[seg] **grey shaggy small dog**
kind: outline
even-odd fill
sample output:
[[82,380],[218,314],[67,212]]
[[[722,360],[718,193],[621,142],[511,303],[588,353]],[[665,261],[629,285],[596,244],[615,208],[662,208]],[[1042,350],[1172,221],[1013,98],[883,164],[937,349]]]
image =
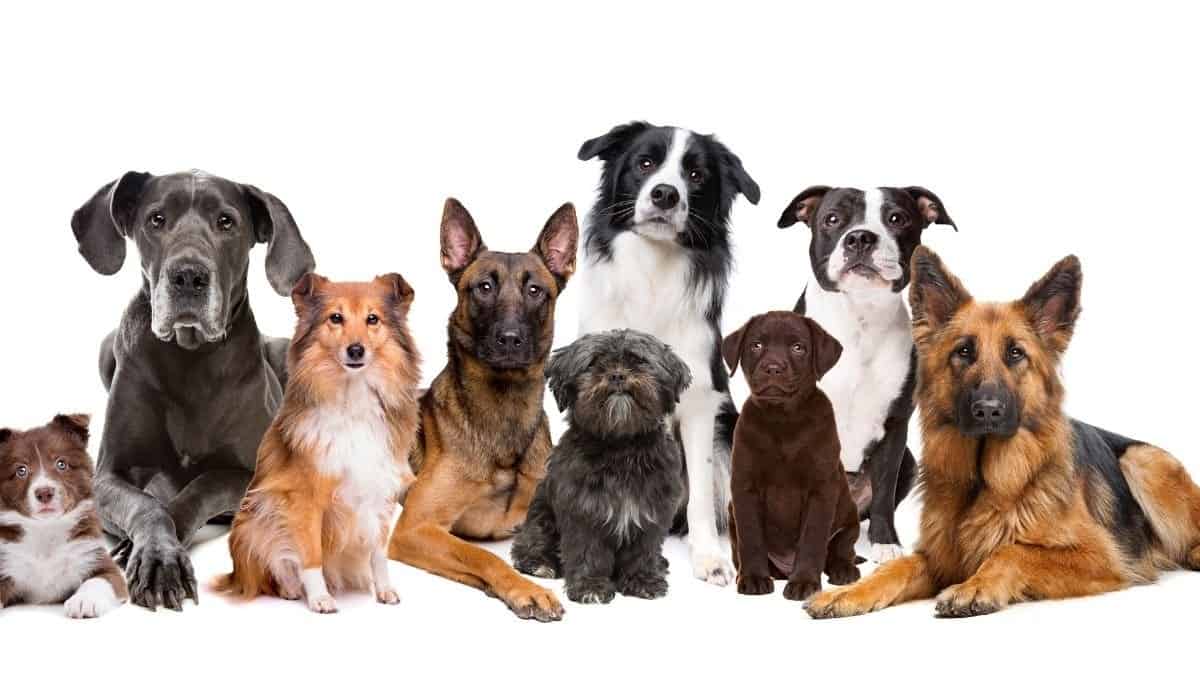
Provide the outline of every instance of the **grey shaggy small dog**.
[[589,334],[554,353],[545,372],[559,409],[567,411],[568,426],[549,461],[547,476],[537,488],[525,523],[517,534],[512,550],[514,566],[524,573],[547,578],[564,577],[568,599],[582,603],[609,603],[617,591],[630,597],[657,598],[667,594],[667,563],[660,548],[683,498],[682,450],[666,420],[692,379],[688,367],[667,345],[649,335],[628,329]]

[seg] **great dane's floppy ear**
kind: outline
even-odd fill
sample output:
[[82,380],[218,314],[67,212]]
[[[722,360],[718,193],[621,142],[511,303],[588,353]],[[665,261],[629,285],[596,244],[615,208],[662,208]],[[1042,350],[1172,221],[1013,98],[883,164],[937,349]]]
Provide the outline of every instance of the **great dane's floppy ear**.
[[400,310],[405,311],[410,307],[415,297],[415,291],[408,283],[400,273],[389,273],[375,277],[374,283],[381,285],[388,290],[390,298]]
[[634,138],[650,127],[649,123],[642,121],[637,121],[616,126],[605,134],[584,142],[577,153],[578,159],[586,161],[598,156],[604,161],[612,159],[622,152]]
[[777,225],[781,229],[789,227],[798,222],[803,222],[811,226],[811,220],[825,194],[833,188],[826,186],[812,186],[807,188],[794,198],[780,216]]
[[757,204],[760,200],[760,190],[758,185],[749,175],[744,168],[741,159],[722,144],[717,142],[721,150],[720,164],[723,175],[728,180],[744,195],[751,204]]
[[457,283],[459,277],[469,264],[482,252],[487,250],[471,215],[459,201],[451,197],[445,201],[440,228],[441,264],[453,283]]
[[721,348],[722,355],[731,375],[736,373],[740,359],[744,337],[753,320],[752,319],[731,334],[724,338]]
[[315,262],[311,251],[301,234],[291,214],[283,202],[273,195],[251,185],[243,185],[249,203],[254,224],[256,242],[269,244],[265,263],[267,276],[271,286],[279,295],[287,296],[302,276],[315,268]]
[[131,220],[136,210],[137,200],[145,184],[152,176],[148,173],[131,171],[125,173],[122,177],[101,187],[87,202],[74,212],[70,225],[78,244],[80,253],[94,270],[105,275],[115,274],[122,266],[126,255],[125,237],[130,233]]
[[1081,310],[1080,303],[1082,279],[1081,263],[1078,258],[1072,255],[1061,260],[1043,277],[1030,287],[1021,301],[1024,311],[1035,331],[1053,350],[1061,354],[1067,347],[1073,334],[1074,327]]
[[548,361],[545,371],[548,386],[555,400],[559,411],[564,411],[575,403],[578,392],[575,382],[580,373],[586,369],[597,349],[598,339],[594,334],[588,334],[579,338],[568,346],[555,350]]
[[60,414],[55,416],[50,424],[70,434],[75,436],[84,443],[87,443],[89,436],[90,414]]
[[911,281],[909,295],[911,308],[914,340],[921,343],[942,328],[957,312],[962,307],[973,299],[959,280],[949,272],[938,256],[925,246],[918,246],[912,255],[911,264]]
[[556,279],[560,292],[575,271],[577,246],[579,231],[575,209],[570,202],[559,207],[550,217],[539,236],[537,242],[531,251],[539,256]]
[[802,317],[808,325],[812,338],[812,349],[811,353],[814,373],[818,381],[834,367],[842,354],[843,348],[839,341],[831,335],[816,321],[808,317]]
[[950,225],[957,233],[957,227],[946,211],[942,202],[933,192],[918,186],[911,186],[903,189],[917,202],[918,208],[925,221],[925,225],[934,224]]

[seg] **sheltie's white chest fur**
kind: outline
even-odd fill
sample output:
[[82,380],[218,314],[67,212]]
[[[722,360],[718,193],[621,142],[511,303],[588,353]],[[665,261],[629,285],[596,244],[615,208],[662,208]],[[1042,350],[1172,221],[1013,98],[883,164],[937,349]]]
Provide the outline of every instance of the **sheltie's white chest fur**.
[[14,512],[0,512],[0,525],[17,526],[23,531],[18,541],[8,542],[0,541],[0,576],[7,577],[15,583],[15,595],[28,604],[42,604],[60,602],[73,594],[94,571],[97,559],[105,552],[104,542],[98,537],[70,538],[72,531],[81,519],[95,507],[91,500],[84,500],[69,512],[57,518],[46,520],[29,518]]

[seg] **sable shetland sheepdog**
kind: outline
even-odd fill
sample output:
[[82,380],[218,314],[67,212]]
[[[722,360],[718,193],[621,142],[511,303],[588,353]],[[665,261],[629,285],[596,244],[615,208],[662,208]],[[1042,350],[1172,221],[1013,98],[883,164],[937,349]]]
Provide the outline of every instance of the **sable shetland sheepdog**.
[[215,582],[216,589],[249,598],[263,593],[296,600],[303,596],[311,610],[322,613],[337,611],[331,591],[372,588],[380,603],[395,604],[400,600],[390,581],[386,565],[386,538],[398,501],[414,479],[407,457],[418,429],[417,386],[419,379],[419,358],[405,320],[415,293],[399,274],[387,274],[367,283],[334,283],[316,274],[307,274],[291,292],[299,322],[288,353],[289,379],[281,408],[258,449],[256,472],[232,526],[229,542],[235,570]]
[[920,538],[913,555],[889,562],[858,584],[816,595],[806,609],[818,619],[861,614],[906,601],[937,596],[936,613],[946,618],[986,614],[1018,601],[1092,595],[1152,581],[1160,570],[1184,567],[1200,570],[1200,490],[1177,459],[1158,448],[1069,419],[1062,411],[1063,388],[1055,369],[1070,340],[1079,311],[1081,268],[1074,256],[1062,260],[1018,301],[1005,304],[976,302],[930,250],[919,247],[913,257],[910,296],[918,361],[917,392],[924,442],[920,477],[924,493]]

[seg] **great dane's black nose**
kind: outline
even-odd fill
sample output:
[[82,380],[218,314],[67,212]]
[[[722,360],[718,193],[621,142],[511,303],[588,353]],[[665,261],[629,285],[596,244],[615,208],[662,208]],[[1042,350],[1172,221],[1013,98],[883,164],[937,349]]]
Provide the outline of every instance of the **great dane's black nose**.
[[365,347],[359,343],[353,343],[347,347],[346,351],[349,358],[353,361],[361,361],[365,355]]
[[878,242],[879,238],[875,233],[868,230],[854,230],[845,235],[844,246],[847,251],[861,255],[864,255],[872,250]]
[[178,296],[200,296],[207,292],[211,282],[211,274],[206,265],[192,261],[182,261],[172,265],[168,270],[168,277],[172,294]]
[[665,184],[659,184],[652,189],[650,195],[652,204],[656,207],[665,210],[669,210],[678,204],[680,200],[680,196],[678,191],[675,187]]

